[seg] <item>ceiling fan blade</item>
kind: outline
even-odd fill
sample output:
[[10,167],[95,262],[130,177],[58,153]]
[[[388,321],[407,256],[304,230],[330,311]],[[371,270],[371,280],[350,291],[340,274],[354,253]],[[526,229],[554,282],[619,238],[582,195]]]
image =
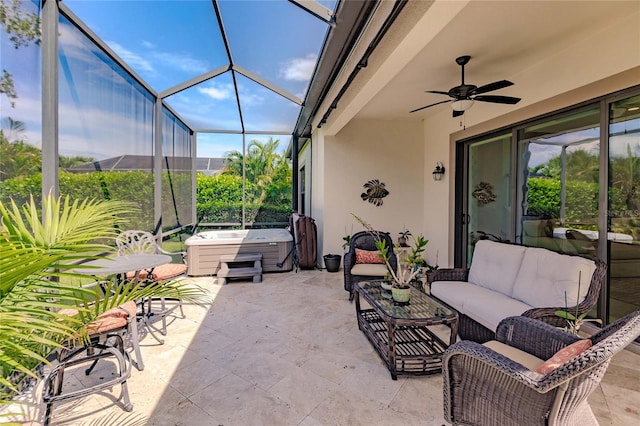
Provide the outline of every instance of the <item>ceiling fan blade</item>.
[[410,113],[416,112],[433,106],[441,104],[446,103],[452,102],[454,100],[444,100],[446,101],[442,101],[428,105],[410,111]]
[[473,100],[478,101],[494,103],[507,104],[516,104],[522,99],[520,98],[506,96],[488,95],[473,96]]
[[429,93],[430,93],[446,95],[448,96],[449,94],[448,92],[442,91],[435,91],[429,90],[424,92]]
[[452,118],[453,117],[458,117],[463,115],[464,113],[464,111],[459,111],[453,110]]
[[506,80],[500,80],[502,81],[497,81],[477,88],[471,91],[470,95],[474,95],[478,94],[485,93],[501,89],[515,84]]

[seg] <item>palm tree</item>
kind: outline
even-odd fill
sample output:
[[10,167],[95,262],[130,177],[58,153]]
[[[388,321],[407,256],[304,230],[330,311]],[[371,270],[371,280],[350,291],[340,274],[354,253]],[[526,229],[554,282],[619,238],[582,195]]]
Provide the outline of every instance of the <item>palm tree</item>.
[[[46,364],[48,355],[72,336],[86,337],[88,324],[104,312],[125,302],[152,296],[163,296],[200,304],[208,301],[204,289],[176,281],[145,287],[139,283],[130,283],[120,286],[110,282],[106,297],[102,295],[98,285],[93,291],[79,286],[79,275],[72,273],[80,260],[99,258],[115,250],[106,242],[113,241],[116,228],[124,223],[120,216],[131,211],[131,205],[125,202],[88,200],[71,202],[68,198],[62,200],[49,196],[44,199],[40,210],[33,200],[21,208],[13,202],[7,207],[0,201],[0,354],[0,405],[8,403],[20,390],[20,382],[27,377],[37,377],[33,370],[40,364]],[[68,317],[57,313],[58,308],[73,306],[78,310],[78,316]]]
[[231,151],[226,154],[226,165],[224,173],[232,174],[242,176],[243,161],[244,162],[245,176],[247,181],[255,184],[259,191],[254,195],[257,201],[262,202],[267,198],[269,190],[275,182],[281,179],[287,179],[290,174],[290,169],[287,161],[285,157],[277,152],[279,141],[278,139],[269,138],[267,142],[263,143],[254,139],[249,143],[245,157],[240,151]]

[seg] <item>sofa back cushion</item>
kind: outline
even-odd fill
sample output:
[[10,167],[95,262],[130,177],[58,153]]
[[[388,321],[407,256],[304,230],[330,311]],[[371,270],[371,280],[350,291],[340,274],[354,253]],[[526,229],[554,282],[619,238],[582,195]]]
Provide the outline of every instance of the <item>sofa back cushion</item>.
[[487,240],[480,240],[476,244],[467,281],[498,292],[508,296],[512,295],[516,277],[520,268],[523,258],[525,250],[524,246],[500,243]]
[[582,302],[588,291],[592,276],[596,268],[595,262],[583,257],[560,254],[546,249],[528,247],[526,251],[520,269],[518,273],[513,291],[513,297],[522,301],[534,307],[553,307],[576,306],[576,301]]

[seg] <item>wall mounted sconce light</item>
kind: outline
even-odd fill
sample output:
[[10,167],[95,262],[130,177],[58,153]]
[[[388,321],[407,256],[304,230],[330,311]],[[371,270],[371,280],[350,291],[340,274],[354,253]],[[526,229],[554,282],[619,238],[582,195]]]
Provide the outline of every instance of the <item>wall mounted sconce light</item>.
[[445,167],[442,162],[437,162],[436,166],[433,172],[432,171],[433,177],[434,181],[441,181],[445,173]]

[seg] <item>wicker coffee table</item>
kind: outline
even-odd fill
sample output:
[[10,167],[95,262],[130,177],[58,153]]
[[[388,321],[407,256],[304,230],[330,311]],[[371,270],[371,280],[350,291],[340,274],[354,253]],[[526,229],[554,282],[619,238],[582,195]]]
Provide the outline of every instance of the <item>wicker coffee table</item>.
[[[427,375],[441,372],[442,356],[447,347],[456,341],[458,320],[458,312],[415,288],[411,288],[411,299],[408,305],[397,304],[392,300],[390,292],[382,289],[380,281],[364,281],[354,284],[356,313],[359,328],[366,336],[387,366],[394,381],[401,374],[410,374]],[[436,336],[428,327],[443,324],[450,326],[451,332],[449,345]],[[361,309],[360,295],[372,308]]]

